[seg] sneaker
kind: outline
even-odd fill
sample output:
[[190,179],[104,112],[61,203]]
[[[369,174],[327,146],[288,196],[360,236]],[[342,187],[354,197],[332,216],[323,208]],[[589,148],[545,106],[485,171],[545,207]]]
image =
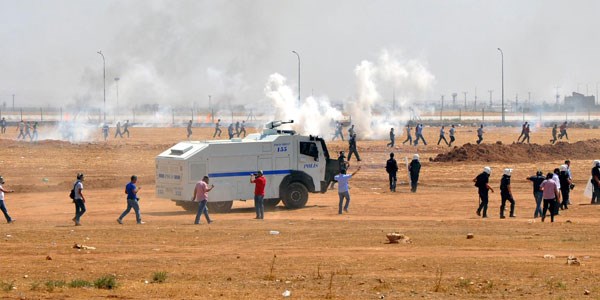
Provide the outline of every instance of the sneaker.
[[476,214],[479,216],[481,216],[481,212],[478,210],[477,209]]
[[500,216],[500,219],[505,219],[507,217],[503,216]]
[[515,215],[511,215],[508,217],[512,218],[516,218],[516,216]]
[[83,225],[79,222],[75,222],[75,226],[80,226]]
[[119,218],[118,217],[117,221],[119,224],[123,224],[122,220]]
[[147,223],[143,221],[140,221],[136,223],[141,225],[143,224],[145,224]]
[[344,208],[344,211],[347,213],[350,211],[346,208]]
[[6,222],[9,224],[11,224],[15,222],[17,220],[13,219],[10,219],[12,220]]

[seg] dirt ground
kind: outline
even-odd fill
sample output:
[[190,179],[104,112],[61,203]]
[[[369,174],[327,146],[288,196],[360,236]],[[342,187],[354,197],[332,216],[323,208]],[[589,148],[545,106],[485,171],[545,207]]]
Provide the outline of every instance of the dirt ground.
[[[154,159],[157,154],[185,137],[185,128],[133,128],[131,138],[73,145],[65,142],[43,141],[36,144],[12,141],[14,131],[0,137],[0,174],[7,180],[3,187],[17,191],[6,195],[6,204],[15,224],[0,223],[0,299],[279,299],[287,289],[295,299],[404,299],[408,298],[457,299],[541,298],[546,299],[600,299],[600,255],[599,206],[590,205],[583,192],[594,159],[600,158],[594,141],[586,153],[528,158],[527,152],[508,152],[502,159],[435,162],[429,160],[450,150],[447,146],[436,146],[438,128],[424,128],[428,146],[401,146],[401,136],[394,151],[403,167],[403,158],[419,152],[423,165],[418,193],[409,193],[405,168],[400,168],[398,193],[389,193],[384,165],[390,151],[384,140],[358,142],[362,169],[350,183],[352,200],[349,214],[337,215],[337,193],[311,194],[306,208],[291,211],[280,206],[266,213],[264,221],[254,220],[253,201],[235,203],[232,213],[212,215],[214,224],[192,225],[194,216],[166,200],[154,196]],[[530,183],[524,180],[538,169],[547,172],[561,164],[567,158],[571,158],[576,187],[572,195],[572,205],[551,223],[533,219],[534,202]],[[517,219],[498,219],[500,199],[499,191],[490,195],[489,219],[480,219],[475,215],[478,199],[472,180],[486,164],[492,167],[491,184],[497,189],[504,166],[514,168],[513,181]],[[136,225],[133,211],[121,226],[115,221],[126,205],[123,190],[131,174],[138,174],[144,225]],[[75,227],[71,221],[75,209],[67,195],[78,171],[86,174],[85,191],[88,211],[82,218],[83,226]],[[119,286],[113,289],[62,287],[55,282],[81,280],[92,282],[105,275],[114,275]],[[521,129],[489,127],[484,138],[485,145],[501,141],[504,145],[512,144]],[[600,129],[570,129],[570,143],[598,138]],[[460,127],[457,131],[457,146],[476,141],[475,127]],[[537,128],[532,134],[531,143],[548,144],[551,128]],[[410,237],[411,243],[387,244],[385,235],[390,232],[398,232]],[[348,149],[345,141],[328,142],[330,153]],[[195,129],[194,139],[208,139],[212,129]],[[568,255],[574,255],[582,262],[579,266],[567,265]],[[161,283],[152,281],[156,272],[166,272],[166,280]],[[93,246],[94,250],[73,249],[75,243]],[[352,160],[350,171],[354,171],[358,163]],[[473,233],[474,239],[466,239],[467,233]]]

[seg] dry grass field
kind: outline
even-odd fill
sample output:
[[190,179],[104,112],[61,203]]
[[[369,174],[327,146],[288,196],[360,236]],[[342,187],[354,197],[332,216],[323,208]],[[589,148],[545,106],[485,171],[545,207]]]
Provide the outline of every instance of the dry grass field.
[[[389,193],[384,165],[390,151],[386,140],[358,142],[362,169],[351,181],[351,204],[349,214],[337,215],[337,193],[311,194],[307,207],[290,211],[281,206],[265,213],[265,220],[254,220],[253,202],[235,202],[231,214],[212,214],[214,224],[192,225],[194,215],[154,195],[154,159],[157,154],[185,137],[185,128],[133,128],[129,138],[90,143],[72,144],[55,141],[32,143],[14,141],[14,132],[0,136],[0,173],[6,180],[4,187],[17,191],[6,195],[6,206],[16,222],[12,224],[0,223],[0,299],[284,299],[283,291],[291,291],[290,299],[532,299],[600,299],[600,206],[594,206],[582,195],[594,159],[600,158],[600,148],[570,157],[559,156],[541,161],[520,157],[491,161],[432,162],[428,160],[448,151],[448,147],[436,145],[438,128],[425,128],[428,146],[401,146],[402,136],[395,151],[398,159],[420,153],[423,165],[418,193],[410,193],[407,184],[400,185],[396,193]],[[571,158],[576,187],[572,195],[572,206],[557,216],[555,223],[533,220],[534,203],[530,183],[524,179],[541,169],[547,172],[561,164],[566,158]],[[127,204],[122,190],[132,174],[139,175],[141,209],[145,225],[136,225],[133,211],[121,226],[115,221]],[[490,196],[489,219],[478,218],[475,213],[478,202],[476,190],[471,181],[487,165],[492,167],[491,185],[498,191]],[[499,220],[500,197],[498,188],[503,167],[515,168],[512,178],[517,218]],[[86,174],[85,191],[88,211],[82,218],[83,226],[73,227],[74,206],[67,195],[78,171]],[[484,143],[512,144],[521,128],[492,128],[487,128]],[[598,138],[599,129],[569,129],[570,143]],[[457,146],[476,140],[475,127],[462,127],[457,130]],[[551,128],[535,128],[531,143],[548,144]],[[387,244],[387,232],[398,232],[409,236],[411,243]],[[348,149],[345,141],[328,142],[330,153]],[[194,129],[194,139],[209,139],[212,129]],[[582,265],[567,265],[568,255],[576,256]],[[407,182],[405,169],[400,168],[399,181]],[[82,244],[96,249],[74,249],[73,244]],[[114,289],[101,289],[113,283],[117,285]],[[350,172],[359,164],[352,160]],[[467,233],[474,233],[474,239],[466,239]]]

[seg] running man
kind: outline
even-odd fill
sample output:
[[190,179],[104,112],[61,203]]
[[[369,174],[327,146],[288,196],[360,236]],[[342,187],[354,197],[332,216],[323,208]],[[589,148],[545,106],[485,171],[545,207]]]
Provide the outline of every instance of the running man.
[[123,135],[121,131],[121,126],[120,122],[121,121],[117,122],[116,127],[116,131],[114,137],[115,139],[117,136],[118,134],[122,139],[123,137]]
[[7,211],[5,204],[5,193],[13,193],[14,191],[15,190],[10,190],[4,189],[2,185],[5,183],[4,179],[1,175],[0,178],[0,209],[3,213],[6,219],[9,224],[14,222],[14,219],[11,218]]
[[189,139],[191,137],[192,133],[192,120],[189,120],[187,127],[187,138]]
[[477,144],[481,144],[481,143],[483,140],[483,136],[484,132],[483,128],[483,124],[481,124],[479,128],[477,130],[477,135],[478,137]]
[[450,129],[449,131],[450,141],[448,145],[450,148],[452,145],[452,144],[455,140],[455,126],[456,125],[452,124]]
[[446,143],[447,146],[449,146],[449,144],[446,138],[445,137],[445,126],[442,126],[440,130],[440,135],[439,139],[437,143],[438,146],[442,140]]
[[137,175],[132,175],[130,179],[132,180],[126,185],[125,190],[125,194],[127,194],[127,208],[120,216],[117,220],[118,224],[123,224],[122,220],[130,211],[133,208],[136,215],[137,224],[146,224],[142,220],[139,205],[139,198],[137,194],[141,188],[136,186],[137,180]]
[[243,138],[244,137],[246,136],[245,121],[242,121],[242,122],[240,126],[240,132],[236,135],[239,137],[243,131],[244,136],[243,134]]
[[387,146],[393,148],[395,143],[395,139],[394,128],[391,128],[389,135],[390,135],[390,143],[387,144]]
[[124,135],[126,132],[127,134],[128,139],[130,136],[129,129],[128,131],[129,126],[129,122],[127,119],[123,126],[123,130],[122,134]]
[[408,145],[412,145],[413,139],[412,140],[411,129],[410,124],[407,124],[406,127],[407,136],[405,141],[403,141],[403,145],[407,142],[410,144]]
[[215,138],[218,133],[219,138],[221,134],[220,123],[221,120],[219,118],[215,124],[215,131],[213,135],[213,138]]
[[550,140],[551,144],[555,144],[555,143],[557,140],[557,133],[558,127],[557,129],[557,124],[554,124],[553,128],[552,129],[552,139]]

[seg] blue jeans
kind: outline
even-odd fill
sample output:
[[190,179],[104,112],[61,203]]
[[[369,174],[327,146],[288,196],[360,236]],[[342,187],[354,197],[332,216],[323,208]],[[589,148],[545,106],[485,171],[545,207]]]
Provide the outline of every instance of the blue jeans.
[[8,213],[5,205],[4,200],[0,200],[0,209],[3,213],[7,221],[7,222],[11,222],[12,220]]
[[341,214],[342,214],[342,207],[344,198],[346,198],[346,202],[343,209],[347,211],[349,206],[350,200],[350,195],[348,191],[344,191],[346,192],[338,192],[339,198],[339,209],[338,213]]
[[254,198],[255,205],[256,217],[258,219],[264,219],[264,195],[255,195]]
[[534,192],[535,202],[536,200],[536,206],[534,214],[534,218],[537,218],[539,215],[541,218],[542,212],[541,206],[542,202],[543,198],[542,199],[543,193],[542,191],[537,191],[539,192]]
[[86,212],[86,209],[84,201],[81,199],[76,199],[74,200],[75,206],[75,221],[78,222],[80,221],[80,217]]
[[207,223],[211,223],[211,221],[208,212],[207,204],[207,200],[206,199],[200,201],[194,224],[200,224],[200,219],[203,213],[207,221]]
[[125,211],[123,212],[119,218],[121,220],[129,213],[132,208],[134,209],[136,215],[136,219],[137,223],[140,223],[141,221],[141,216],[138,201],[137,199],[129,199],[128,197],[127,202],[127,207]]

